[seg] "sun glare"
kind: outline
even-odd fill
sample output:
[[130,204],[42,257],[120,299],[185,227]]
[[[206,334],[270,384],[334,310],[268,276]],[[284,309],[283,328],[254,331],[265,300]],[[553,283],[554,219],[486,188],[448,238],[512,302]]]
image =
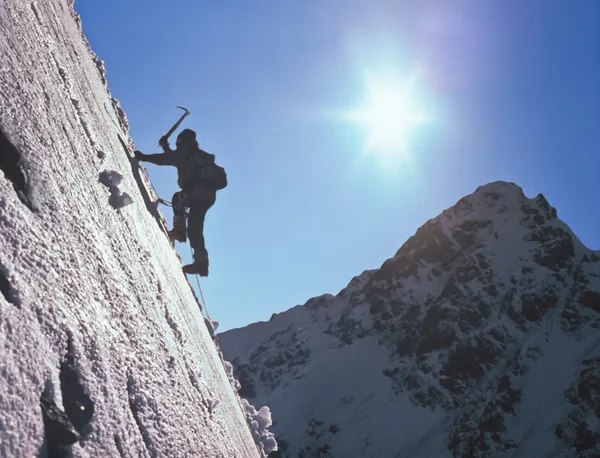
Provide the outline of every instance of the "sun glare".
[[396,77],[377,75],[368,75],[366,82],[366,91],[364,103],[355,110],[348,113],[348,119],[356,123],[365,131],[366,137],[364,148],[365,152],[397,157],[410,158],[410,139],[411,133],[421,126],[431,121],[422,104],[418,93],[417,80],[415,74],[404,80]]

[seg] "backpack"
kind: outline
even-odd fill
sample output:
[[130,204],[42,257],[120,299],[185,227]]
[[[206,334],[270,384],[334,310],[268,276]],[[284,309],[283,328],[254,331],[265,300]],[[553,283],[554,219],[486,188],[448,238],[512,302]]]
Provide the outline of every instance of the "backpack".
[[227,179],[227,175],[224,168],[213,162],[211,163],[202,165],[200,169],[200,179],[202,186],[208,189],[215,190],[220,190],[225,188],[228,184]]
[[217,191],[226,187],[228,183],[225,170],[214,162],[214,155],[206,152],[197,147],[188,151],[184,165],[181,166],[182,183],[189,183],[196,182],[206,189]]

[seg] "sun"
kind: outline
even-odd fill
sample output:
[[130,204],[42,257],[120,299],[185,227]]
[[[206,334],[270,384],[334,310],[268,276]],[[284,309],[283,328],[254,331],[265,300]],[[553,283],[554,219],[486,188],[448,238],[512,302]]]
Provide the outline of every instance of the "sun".
[[369,74],[366,78],[366,88],[364,102],[356,109],[347,113],[347,118],[351,121],[357,123],[365,132],[366,136],[364,148],[365,152],[404,158],[410,157],[410,137],[415,130],[432,120],[430,116],[426,111],[418,90],[417,74],[413,74],[404,80],[396,75],[379,75]]

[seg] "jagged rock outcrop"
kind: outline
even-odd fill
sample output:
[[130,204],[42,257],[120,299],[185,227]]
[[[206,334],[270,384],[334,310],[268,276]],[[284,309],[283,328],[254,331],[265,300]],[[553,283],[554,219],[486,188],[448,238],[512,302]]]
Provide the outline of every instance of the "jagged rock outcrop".
[[324,295],[263,322],[218,335],[225,355],[233,364],[248,399],[269,404],[273,411],[274,429],[283,447],[278,456],[366,457],[493,456],[597,456],[600,452],[599,372],[600,342],[600,259],[597,253],[584,247],[541,194],[531,200],[513,183],[496,182],[485,185],[418,229],[395,254],[378,269],[364,272],[337,295]]

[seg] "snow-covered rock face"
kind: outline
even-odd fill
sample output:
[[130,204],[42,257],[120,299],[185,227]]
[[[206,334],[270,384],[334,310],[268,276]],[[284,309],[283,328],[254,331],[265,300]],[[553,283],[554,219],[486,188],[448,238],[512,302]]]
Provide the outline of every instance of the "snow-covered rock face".
[[129,145],[126,116],[107,90],[103,64],[89,49],[70,1],[0,1],[0,456],[140,457],[144,456],[245,457],[263,456],[277,446],[268,429],[271,420],[267,406],[256,410],[236,395],[233,376],[228,374],[189,285],[181,271],[181,263],[157,222],[147,209],[149,195],[136,164],[131,164],[126,150]]
[[487,456],[598,456],[600,449],[600,257],[582,245],[541,194],[529,200],[515,184],[497,182],[483,186],[422,226],[380,269],[363,273],[336,296],[325,295],[273,317],[268,321],[218,335],[224,354],[233,364],[245,397],[270,406],[281,450],[273,456],[372,457]]

